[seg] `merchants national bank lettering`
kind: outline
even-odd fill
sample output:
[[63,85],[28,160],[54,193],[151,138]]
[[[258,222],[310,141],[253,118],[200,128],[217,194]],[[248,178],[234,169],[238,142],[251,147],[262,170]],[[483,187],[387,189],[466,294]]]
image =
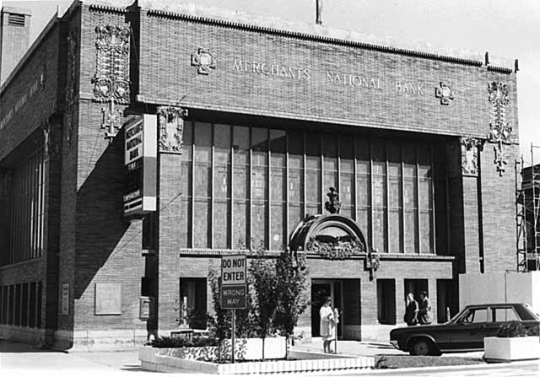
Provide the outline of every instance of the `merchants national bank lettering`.
[[[337,332],[339,339],[386,340],[389,329],[402,325],[406,294],[428,291],[437,323],[458,311],[458,275],[495,272],[514,268],[515,256],[514,195],[515,175],[507,170],[517,153],[516,73],[512,67],[491,65],[486,60],[368,44],[356,39],[337,38],[331,28],[309,33],[219,19],[209,14],[198,16],[179,5],[165,10],[154,2],[128,8],[83,2],[75,4],[62,18],[52,23],[1,89],[0,163],[0,212],[8,214],[0,229],[0,309],[0,336],[29,341],[45,341],[61,348],[141,344],[151,335],[170,335],[181,324],[195,330],[206,330],[206,315],[214,312],[212,284],[224,258],[241,255],[246,265],[221,276],[231,308],[244,307],[246,271],[261,250],[266,259],[289,253],[295,263],[305,261],[307,305],[294,331],[305,340],[320,337],[319,308],[328,297],[341,314]],[[106,330],[114,330],[115,339],[108,339]]]

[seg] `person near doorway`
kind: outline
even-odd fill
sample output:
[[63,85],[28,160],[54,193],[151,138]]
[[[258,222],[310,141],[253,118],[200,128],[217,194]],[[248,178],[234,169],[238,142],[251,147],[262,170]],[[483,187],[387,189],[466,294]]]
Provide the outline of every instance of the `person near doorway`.
[[420,293],[419,312],[418,316],[418,320],[421,325],[426,325],[431,324],[433,319],[431,303],[429,299],[426,291],[421,291]]
[[326,354],[331,352],[330,345],[332,341],[335,337],[335,327],[334,312],[331,307],[331,303],[332,301],[330,297],[327,297],[324,302],[320,309],[319,313],[320,317],[320,334],[323,340],[323,350]]
[[418,324],[418,318],[419,306],[412,293],[408,293],[406,297],[406,308],[404,317],[404,321],[406,322],[408,326],[413,326]]

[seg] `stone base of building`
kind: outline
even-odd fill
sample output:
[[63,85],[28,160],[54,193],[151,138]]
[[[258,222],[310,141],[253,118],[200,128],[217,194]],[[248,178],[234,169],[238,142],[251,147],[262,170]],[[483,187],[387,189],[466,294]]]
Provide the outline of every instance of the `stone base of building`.
[[115,351],[135,349],[145,344],[148,340],[148,330],[132,329],[131,330],[87,331],[70,331],[60,330],[55,332],[55,348],[73,352],[103,351],[110,350]]

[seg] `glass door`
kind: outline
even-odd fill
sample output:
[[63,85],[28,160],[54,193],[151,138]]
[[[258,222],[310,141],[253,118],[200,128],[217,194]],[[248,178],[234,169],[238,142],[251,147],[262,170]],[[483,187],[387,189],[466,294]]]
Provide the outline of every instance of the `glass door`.
[[338,335],[338,339],[342,339],[343,316],[342,307],[343,309],[342,300],[342,281],[322,280],[312,280],[311,309],[312,331],[312,337],[320,337],[320,320],[319,311],[327,297],[330,297],[332,301],[331,305],[333,309],[338,309],[340,316],[337,328]]

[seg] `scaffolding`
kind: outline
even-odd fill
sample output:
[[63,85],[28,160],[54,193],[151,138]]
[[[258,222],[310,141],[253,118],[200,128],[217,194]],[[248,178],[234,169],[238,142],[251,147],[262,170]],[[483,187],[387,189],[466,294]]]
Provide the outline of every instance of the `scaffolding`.
[[523,157],[516,162],[516,214],[517,236],[517,272],[540,271],[540,266],[540,163],[535,165],[534,153],[536,148],[540,150],[540,146],[531,145],[531,158],[530,165],[526,167]]

